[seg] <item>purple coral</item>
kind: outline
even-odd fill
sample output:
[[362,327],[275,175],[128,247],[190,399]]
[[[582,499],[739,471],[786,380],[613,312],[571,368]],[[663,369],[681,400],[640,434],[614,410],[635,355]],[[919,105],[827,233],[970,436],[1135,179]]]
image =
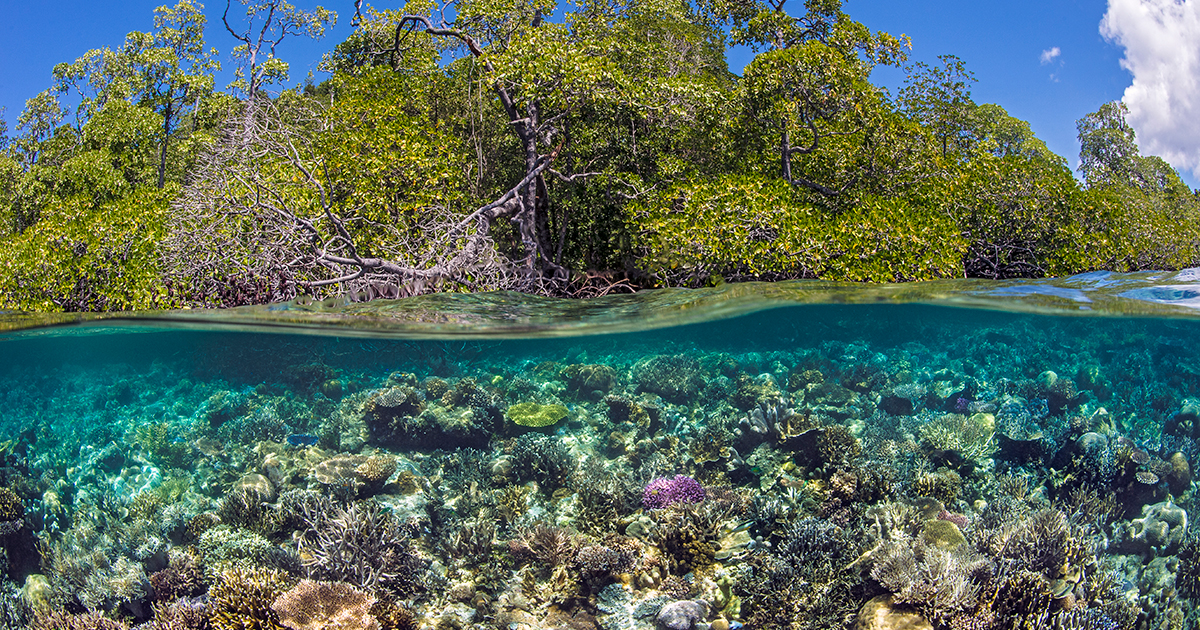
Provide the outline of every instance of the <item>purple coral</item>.
[[657,478],[650,482],[646,487],[643,494],[643,505],[648,509],[660,509],[676,503],[697,503],[705,499],[705,492],[702,486],[693,478],[683,475],[677,475],[673,478]]

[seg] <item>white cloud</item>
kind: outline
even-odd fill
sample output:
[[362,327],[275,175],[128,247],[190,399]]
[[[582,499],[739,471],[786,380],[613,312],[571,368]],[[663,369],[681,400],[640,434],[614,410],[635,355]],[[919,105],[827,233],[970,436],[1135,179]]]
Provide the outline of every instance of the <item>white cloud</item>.
[[1129,121],[1137,133],[1142,154],[1158,155],[1176,167],[1200,177],[1200,0],[1109,0],[1108,9],[1100,25],[1101,34],[1126,50],[1120,65],[1133,75],[1132,85],[1125,90],[1123,100],[1130,110]]
[[1049,64],[1061,55],[1061,50],[1058,46],[1042,51],[1040,58],[1042,66],[1043,65]]

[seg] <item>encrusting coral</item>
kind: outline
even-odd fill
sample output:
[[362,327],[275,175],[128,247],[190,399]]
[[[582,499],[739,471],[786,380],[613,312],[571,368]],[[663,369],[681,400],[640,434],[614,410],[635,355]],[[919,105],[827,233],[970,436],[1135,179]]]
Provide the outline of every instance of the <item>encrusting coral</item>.
[[555,424],[566,417],[568,409],[564,406],[556,404],[544,405],[533,402],[524,402],[510,406],[505,412],[506,418],[512,423],[522,427],[535,428],[547,427]]
[[380,624],[370,612],[376,601],[373,597],[347,584],[339,582],[321,582],[306,579],[279,596],[270,607],[278,617],[280,624],[292,630],[380,630]]

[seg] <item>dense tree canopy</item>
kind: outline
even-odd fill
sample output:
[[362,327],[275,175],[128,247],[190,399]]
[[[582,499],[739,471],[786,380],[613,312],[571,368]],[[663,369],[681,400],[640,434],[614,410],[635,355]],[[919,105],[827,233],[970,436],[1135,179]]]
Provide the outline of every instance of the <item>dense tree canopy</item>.
[[[590,295],[642,286],[695,286],[723,280],[805,278],[888,282],[945,277],[1035,277],[1101,269],[1173,268],[1200,263],[1200,201],[1167,163],[1140,153],[1122,103],[1107,103],[1078,122],[1081,180],[1021,121],[996,104],[976,104],[970,91],[975,78],[962,60],[949,54],[932,64],[908,62],[909,39],[870,29],[847,15],[840,0],[703,0],[589,0],[564,8],[546,0],[413,0],[389,10],[346,4],[356,31],[325,55],[326,80],[286,90],[288,38],[319,37],[339,18],[333,10],[302,11],[281,0],[226,2],[222,34],[232,38],[236,81],[222,92],[213,83],[221,55],[208,43],[202,6],[182,0],[154,11],[152,31],[132,31],[118,49],[99,48],[55,68],[50,88],[29,100],[11,132],[0,126],[0,308],[87,310],[242,304],[311,295],[394,296],[441,290],[515,289],[555,295]],[[894,95],[871,81],[877,66],[903,67],[906,85]],[[729,71],[724,53],[737,43],[758,52],[740,78]]]

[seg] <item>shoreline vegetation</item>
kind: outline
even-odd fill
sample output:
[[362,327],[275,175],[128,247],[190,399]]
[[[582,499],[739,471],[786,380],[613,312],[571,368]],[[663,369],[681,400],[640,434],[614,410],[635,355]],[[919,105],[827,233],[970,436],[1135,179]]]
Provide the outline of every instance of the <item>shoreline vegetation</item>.
[[[662,286],[698,287],[726,281],[808,278],[864,282],[1061,276],[1093,270],[1179,269],[1200,264],[1200,198],[1162,158],[1141,155],[1121,102],[1107,103],[1078,121],[1081,177],[1001,105],[974,103],[971,71],[952,54],[931,65],[907,60],[911,42],[853,21],[839,1],[630,0],[570,7],[559,19],[555,4],[541,0],[454,0],[443,7],[412,1],[393,11],[348,4],[356,30],[324,56],[327,79],[286,90],[288,40],[320,37],[339,14],[320,7],[308,13],[278,0],[229,5],[218,28],[235,37],[236,81],[222,90],[214,84],[222,55],[207,42],[203,5],[185,0],[155,11],[152,31],[130,33],[120,47],[93,50],[54,68],[52,86],[28,101],[11,135],[0,125],[0,308],[29,311],[110,311],[257,304],[308,296],[398,297],[440,291],[516,290],[535,294],[583,297]],[[724,54],[730,45],[751,45],[758,53],[739,78],[729,71]],[[869,81],[878,66],[903,67],[906,85],[892,94]]]

